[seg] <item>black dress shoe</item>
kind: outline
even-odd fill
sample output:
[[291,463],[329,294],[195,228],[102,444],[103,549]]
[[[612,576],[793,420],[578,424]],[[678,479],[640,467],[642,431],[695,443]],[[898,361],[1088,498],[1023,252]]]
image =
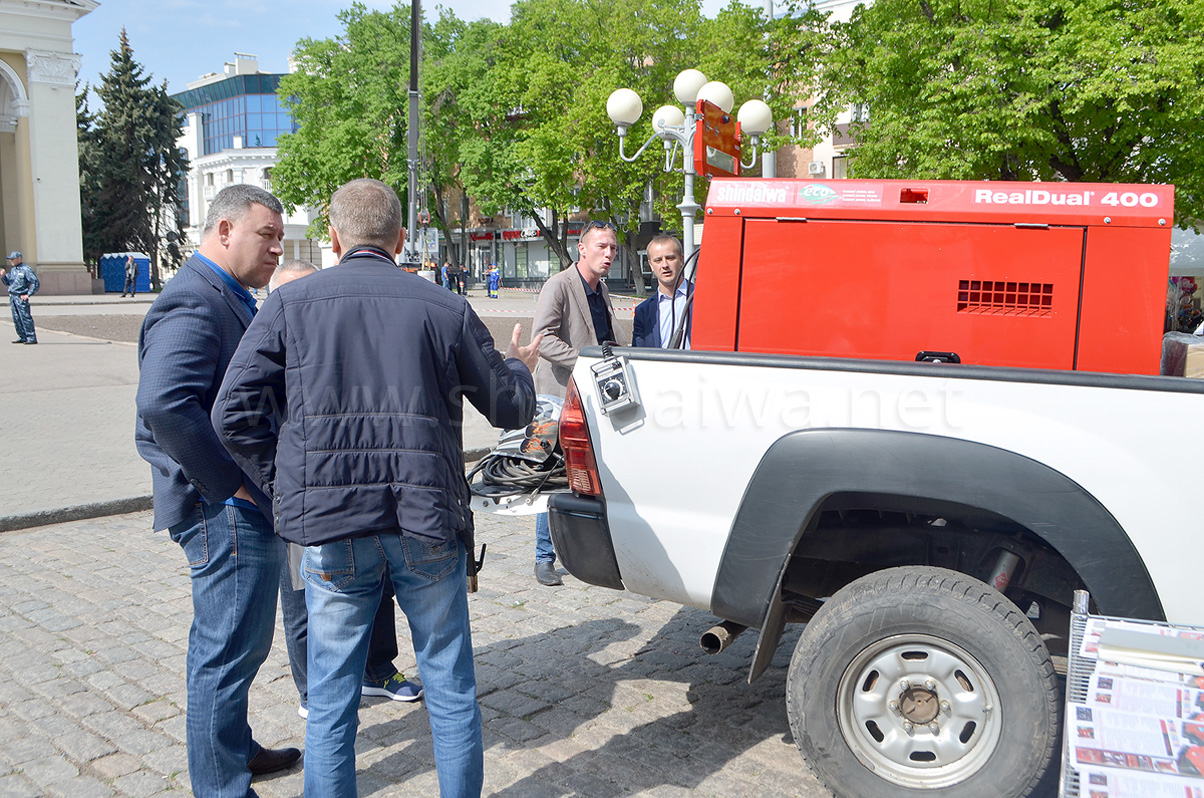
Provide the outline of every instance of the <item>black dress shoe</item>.
[[247,765],[252,775],[261,775],[286,769],[294,765],[301,757],[301,751],[296,748],[290,748],[275,749],[261,748],[259,752]]
[[30,340],[23,342],[27,345],[36,345],[38,342],[35,340]]
[[553,562],[547,561],[537,561],[535,564],[534,572],[537,580],[541,585],[550,586],[558,586],[563,584],[561,577],[557,572]]
[[13,341],[10,343],[17,344],[23,344],[25,343],[24,339],[18,339]]

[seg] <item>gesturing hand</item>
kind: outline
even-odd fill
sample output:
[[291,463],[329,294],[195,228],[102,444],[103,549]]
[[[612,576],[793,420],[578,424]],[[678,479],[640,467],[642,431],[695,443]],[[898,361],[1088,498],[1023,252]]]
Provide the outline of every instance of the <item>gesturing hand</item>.
[[522,324],[515,324],[510,341],[505,354],[507,358],[516,358],[522,361],[533,373],[539,358],[539,350],[543,335],[537,335],[527,346],[520,346],[519,342],[522,330]]

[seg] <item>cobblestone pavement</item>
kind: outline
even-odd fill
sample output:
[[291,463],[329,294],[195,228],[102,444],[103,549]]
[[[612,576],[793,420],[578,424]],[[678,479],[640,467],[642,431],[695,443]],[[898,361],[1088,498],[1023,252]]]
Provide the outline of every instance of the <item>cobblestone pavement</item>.
[[[783,701],[786,665],[798,632],[789,632],[768,672],[751,687],[744,681],[756,637],[748,633],[720,655],[708,657],[698,647],[697,638],[713,620],[707,613],[583,584],[566,575],[564,588],[542,588],[532,580],[532,521],[478,515],[478,541],[490,544],[480,592],[470,598],[480,697],[485,726],[485,794],[511,798],[649,796],[827,796],[802,763],[790,737]],[[190,607],[188,571],[179,548],[165,536],[150,533],[150,513],[137,513],[0,534],[0,796],[144,796],[189,794],[184,735],[184,674]],[[433,796],[438,794],[425,707],[365,698],[357,747],[360,796]],[[301,745],[304,730],[279,628],[272,652],[252,689],[252,724],[258,740],[268,746]],[[263,798],[299,797],[303,780],[299,769],[255,782]],[[402,626],[398,666],[411,675],[416,667]]]

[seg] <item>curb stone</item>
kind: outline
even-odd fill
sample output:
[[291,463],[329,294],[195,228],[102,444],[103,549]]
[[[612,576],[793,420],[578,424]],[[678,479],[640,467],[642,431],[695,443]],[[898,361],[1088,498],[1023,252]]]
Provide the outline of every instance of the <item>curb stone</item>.
[[[152,495],[132,497],[36,511],[29,513],[0,517],[0,533],[68,522],[148,510],[153,508]],[[492,450],[487,448],[474,448],[464,450],[464,459],[466,464],[473,463],[488,454]]]
[[0,532],[5,532],[74,521],[142,511],[152,508],[152,496],[146,495],[36,511],[29,513],[0,517]]

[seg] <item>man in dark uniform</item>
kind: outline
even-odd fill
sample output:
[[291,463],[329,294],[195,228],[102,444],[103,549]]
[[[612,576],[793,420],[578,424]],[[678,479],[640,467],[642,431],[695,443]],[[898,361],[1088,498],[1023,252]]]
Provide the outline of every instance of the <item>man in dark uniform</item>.
[[14,324],[18,338],[11,343],[18,344],[37,344],[36,332],[30,308],[29,298],[39,290],[40,282],[31,268],[24,264],[21,252],[13,251],[8,254],[9,271],[0,268],[0,278],[7,287]]

